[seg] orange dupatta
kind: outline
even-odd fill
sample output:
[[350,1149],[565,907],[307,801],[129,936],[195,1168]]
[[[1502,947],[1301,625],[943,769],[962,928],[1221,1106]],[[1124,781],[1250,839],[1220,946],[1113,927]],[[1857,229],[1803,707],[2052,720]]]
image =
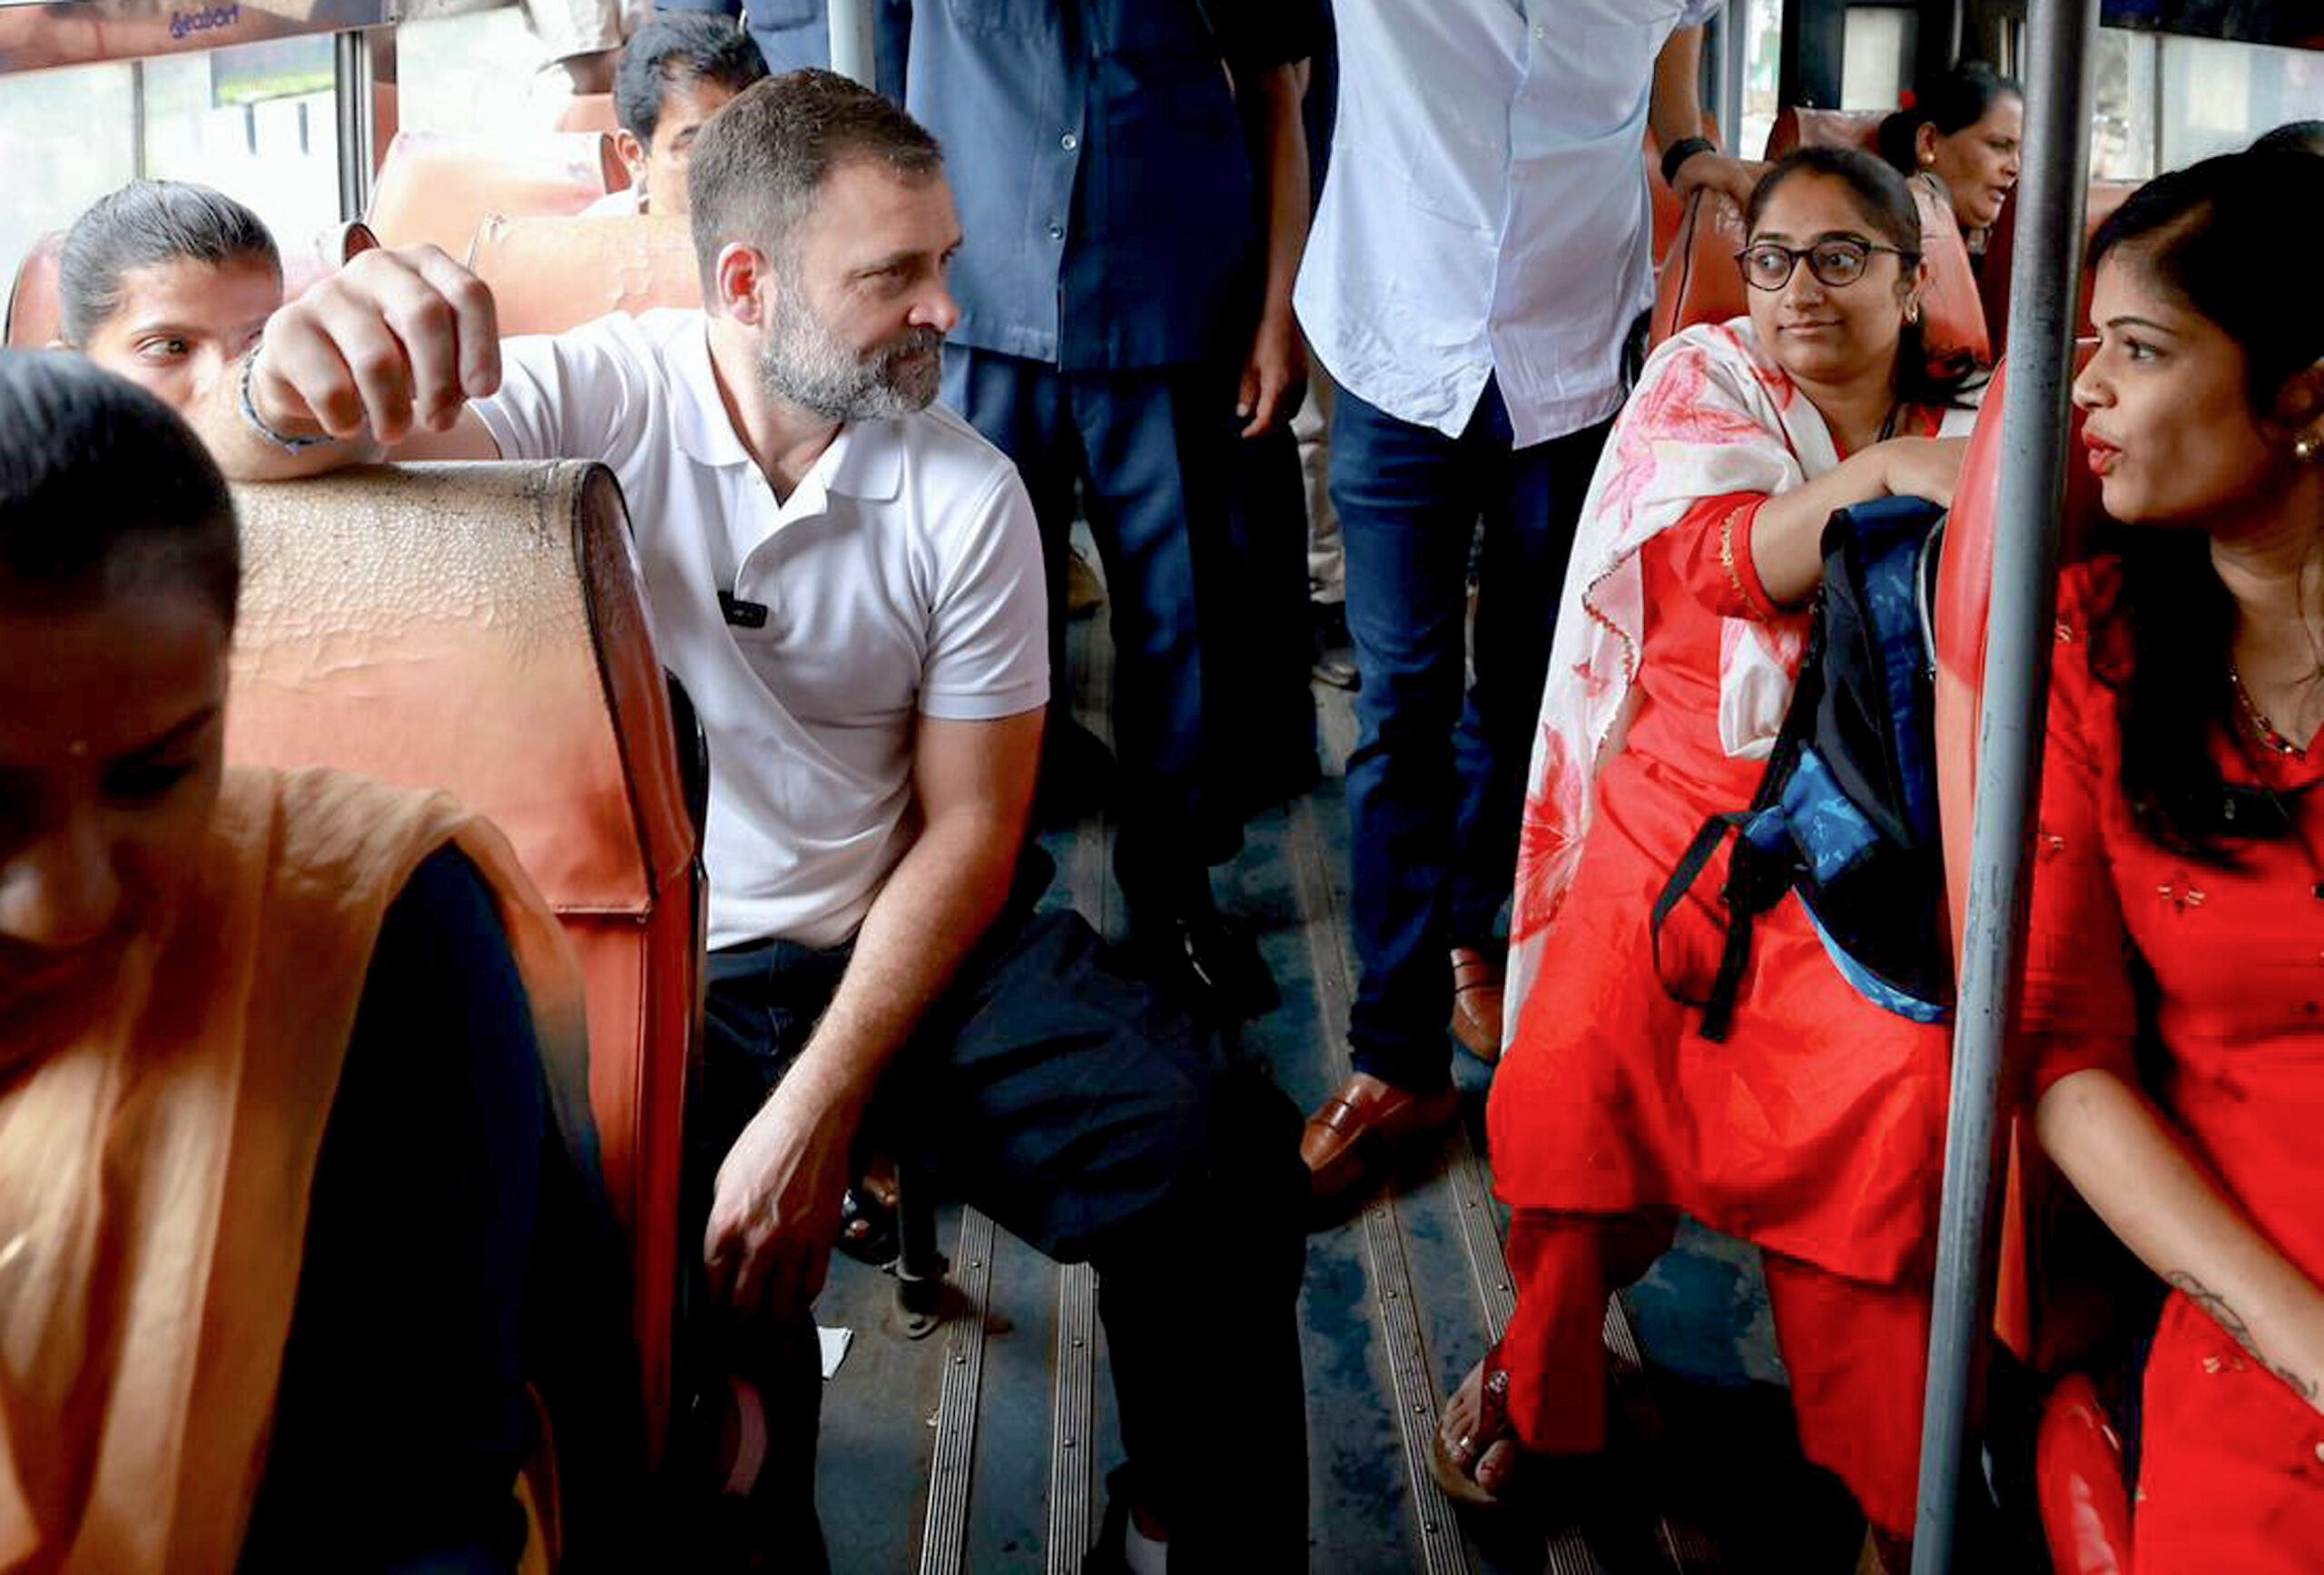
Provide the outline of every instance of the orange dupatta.
[[583,1035],[579,972],[566,939],[497,831],[442,796],[400,792],[324,769],[286,773],[230,769],[202,859],[164,930],[133,948],[99,1023],[0,1088],[0,1570],[66,1575],[161,1575],[231,1570],[264,1467],[276,1386],[298,1285],[313,1171],[385,911],[425,857],[452,842],[473,862],[493,891],[548,1058]]

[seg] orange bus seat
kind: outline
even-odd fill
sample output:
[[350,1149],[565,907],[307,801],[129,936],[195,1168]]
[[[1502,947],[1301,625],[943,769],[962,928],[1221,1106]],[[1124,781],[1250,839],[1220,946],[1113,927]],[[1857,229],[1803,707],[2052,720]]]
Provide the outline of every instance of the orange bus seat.
[[[1986,311],[1990,340],[1998,354],[2005,343],[2008,309],[2013,273],[2014,236],[2017,205],[2014,188],[1998,216],[1989,236],[1980,277],[1980,288]],[[2094,237],[2097,230],[2121,205],[2140,182],[2117,181],[2094,181],[2089,185],[2085,215],[2085,239]],[[2095,332],[2089,317],[2092,278],[2086,270],[2080,286],[2080,309],[2075,330],[2078,336],[2090,337]]]
[[586,974],[590,1093],[609,1198],[630,1250],[632,1304],[651,1455],[659,1461],[671,1422],[673,1337],[684,1244],[678,1236],[683,1105],[699,1044],[704,886],[685,759],[700,764],[698,733],[680,736],[672,697],[652,643],[619,488],[604,467],[572,462],[368,468],[316,479],[238,487],[247,569],[229,706],[228,758],[281,768],[328,763],[402,786],[447,790],[500,826],[576,945]]
[[396,248],[433,243],[456,259],[466,256],[478,227],[489,214],[547,215],[576,213],[608,191],[627,185],[627,175],[605,133],[542,133],[529,136],[458,136],[401,132],[391,143],[376,182],[365,219],[385,245]]
[[561,133],[610,133],[617,129],[618,122],[613,95],[609,94],[574,94],[562,107],[556,121],[556,130]]
[[59,288],[59,263],[64,231],[49,231],[37,237],[21,261],[12,283],[5,308],[5,333],[0,336],[9,349],[44,349],[55,341],[61,329],[61,300]]
[[[1684,218],[1684,202],[1665,182],[1661,173],[1661,149],[1649,125],[1644,135],[1642,151],[1644,172],[1650,202],[1652,231],[1652,257],[1655,267],[1660,270]],[[1723,148],[1715,118],[1706,112],[1701,134],[1718,147]]]
[[1849,111],[1794,106],[1781,109],[1770,129],[1765,157],[1771,162],[1803,147],[1827,146],[1851,146],[1877,153],[1877,128],[1889,111]]
[[2059,1575],[2128,1575],[2132,1566],[2132,1523],[2122,1444],[2090,1378],[2075,1373],[2055,1386],[2043,1403],[2036,1434],[2035,1472],[2038,1505],[2053,1570]]
[[1707,322],[1721,322],[1748,312],[1746,289],[1736,257],[1747,241],[1740,212],[1725,197],[1702,189],[1689,194],[1681,221],[1659,274],[1649,336],[1657,345],[1686,327]]
[[699,308],[702,304],[700,279],[690,230],[685,219],[658,216],[513,218],[495,214],[478,229],[467,264],[494,292],[502,336],[560,332],[614,312],[635,313],[659,307]]
[[1929,271],[1922,298],[1925,343],[1933,359],[1965,354],[1979,367],[1990,366],[1994,359],[1974,265],[1948,198],[1935,182],[1917,179],[1907,181],[1920,214],[1923,257]]

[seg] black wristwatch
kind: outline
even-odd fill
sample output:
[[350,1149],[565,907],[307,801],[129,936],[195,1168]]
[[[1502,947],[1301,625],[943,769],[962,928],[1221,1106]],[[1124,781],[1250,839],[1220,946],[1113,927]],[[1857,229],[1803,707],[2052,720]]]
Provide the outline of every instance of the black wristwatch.
[[1680,139],[1663,153],[1660,163],[1661,174],[1667,185],[1675,188],[1675,175],[1687,160],[1700,153],[1716,153],[1717,145],[1709,139],[1698,136]]

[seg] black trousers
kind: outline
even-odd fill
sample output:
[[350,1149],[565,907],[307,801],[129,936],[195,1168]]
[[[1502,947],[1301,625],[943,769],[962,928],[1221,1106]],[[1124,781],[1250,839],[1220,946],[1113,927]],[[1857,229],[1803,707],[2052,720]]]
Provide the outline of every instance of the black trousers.
[[1241,848],[1242,794],[1229,783],[1226,737],[1206,682],[1219,671],[1206,656],[1206,643],[1219,632],[1221,580],[1233,577],[1229,517],[1234,448],[1232,376],[1205,363],[1143,369],[1070,371],[1015,356],[958,346],[945,349],[943,399],[1018,465],[1039,521],[1048,579],[1053,715],[1071,714],[1063,594],[1069,538],[1078,499],[1105,569],[1116,654],[1114,735],[1120,765],[1115,871],[1128,903],[1168,911],[1208,897],[1206,866],[1227,862]]
[[[1094,1265],[1134,1496],[1170,1530],[1175,1569],[1304,1570],[1307,1535],[1305,1399],[1295,1305],[1303,1269],[1306,1173],[1298,1157],[1299,1112],[1219,1038],[1107,962],[1092,930],[1074,912],[1035,914],[1023,903],[995,927],[886,1080],[870,1120],[884,1148],[910,1158],[934,1184],[1057,1260]],[[800,1048],[838,984],[850,953],[773,942],[713,954],[696,1173],[714,1166]],[[794,1556],[811,1542],[814,1384],[790,1367],[774,1459],[802,1486],[778,1490],[811,1523],[783,1547]],[[792,1362],[812,1360],[812,1339],[783,1340]]]

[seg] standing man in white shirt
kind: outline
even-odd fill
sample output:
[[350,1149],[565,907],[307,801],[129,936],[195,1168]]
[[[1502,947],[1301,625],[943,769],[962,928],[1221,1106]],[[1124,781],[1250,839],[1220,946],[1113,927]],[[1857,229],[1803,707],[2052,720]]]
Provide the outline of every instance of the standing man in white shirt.
[[[1095,1265],[1127,1452],[1094,1568],[1302,1570],[1307,1540],[1305,1405],[1295,1313],[1304,1255],[1295,1110],[1212,1032],[1105,961],[1078,915],[1034,911],[1048,871],[1020,864],[1049,685],[1041,544],[1017,468],[934,398],[942,337],[959,318],[945,279],[961,236],[936,140],[886,99],[824,71],[763,81],[709,120],[689,176],[707,310],[609,317],[559,337],[497,340],[490,294],[439,251],[368,254],[281,312],[196,420],[229,475],[275,477],[375,458],[595,458],[615,468],[628,503],[661,655],[690,692],[709,743],[710,977],[704,1077],[689,1121],[690,1197],[725,1348],[763,1371],[777,1349],[807,1365],[783,1367],[757,1550],[810,1571],[822,1564],[811,1503],[817,1380],[810,1306],[823,1282],[860,1129],[875,1107],[883,1142],[1043,1252]],[[1237,1286],[1237,1316],[1220,1318],[1212,1286]],[[1235,1470],[1217,1469],[1223,1425],[1235,1435]]]
[[[1700,29],[1718,0],[1336,0],[1341,89],[1329,172],[1296,289],[1295,307],[1313,349],[1341,391],[1332,435],[1331,487],[1344,540],[1347,617],[1361,664],[1360,738],[1348,763],[1359,987],[1349,1021],[1354,1075],[1309,1120],[1302,1147],[1319,1201],[1353,1193],[1399,1144],[1434,1132],[1457,1110],[1445,1028],[1488,1062],[1501,1048],[1501,911],[1512,892],[1524,781],[1572,530],[1621,391],[1620,347],[1652,292],[1649,196],[1640,178],[1640,146],[1650,121],[1676,190],[1708,186],[1744,202],[1754,172],[1700,138]],[[1467,567],[1481,517],[1473,684],[1464,685]]]

